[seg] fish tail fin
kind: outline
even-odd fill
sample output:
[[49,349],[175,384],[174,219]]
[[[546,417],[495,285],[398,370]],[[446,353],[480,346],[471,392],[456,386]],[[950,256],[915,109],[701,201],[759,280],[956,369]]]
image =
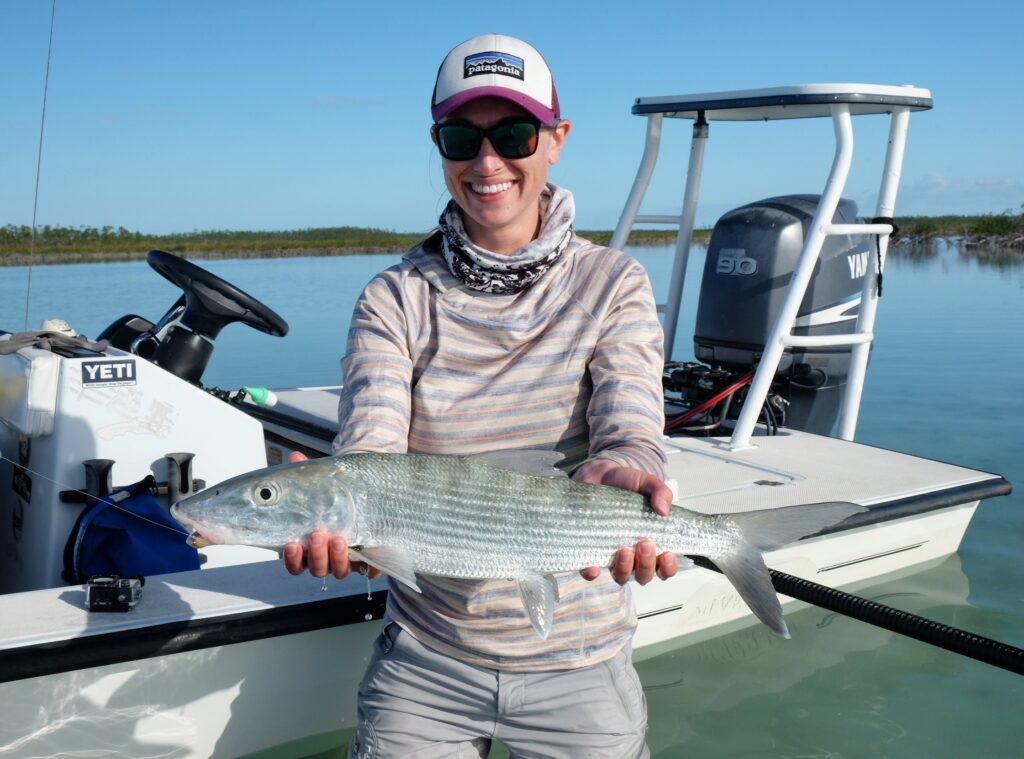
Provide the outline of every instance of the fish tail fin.
[[759,619],[776,633],[786,638],[790,637],[768,569],[760,552],[775,549],[821,530],[867,509],[857,504],[842,502],[826,502],[736,514],[726,517],[738,527],[742,536],[734,552],[727,555],[710,557],[736,589],[740,596]]

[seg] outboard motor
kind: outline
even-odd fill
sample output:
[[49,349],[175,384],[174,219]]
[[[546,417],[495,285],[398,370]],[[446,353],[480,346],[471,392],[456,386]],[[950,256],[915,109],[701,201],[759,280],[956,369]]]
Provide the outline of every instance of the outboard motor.
[[[794,195],[765,199],[726,213],[714,226],[707,254],[697,311],[694,338],[696,358],[721,376],[715,383],[715,387],[755,370],[784,298],[820,197],[816,195]],[[870,236],[828,236],[799,310],[793,333],[799,335],[828,335],[853,333],[856,325],[864,277],[873,263]],[[781,360],[770,400],[776,412],[784,412],[786,426],[820,434],[830,434],[835,423],[850,361],[851,346],[788,349]],[[857,207],[853,201],[842,199],[838,206],[833,223],[856,223]]]

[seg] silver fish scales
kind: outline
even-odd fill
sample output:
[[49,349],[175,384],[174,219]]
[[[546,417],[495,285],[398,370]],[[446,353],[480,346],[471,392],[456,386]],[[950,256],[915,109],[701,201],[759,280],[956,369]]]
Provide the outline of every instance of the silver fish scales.
[[610,564],[618,547],[651,537],[661,551],[706,556],[722,570],[757,616],[780,635],[789,636],[761,553],[815,532],[862,509],[851,503],[826,503],[734,515],[704,515],[675,506],[666,518],[653,513],[643,496],[616,488],[578,483],[552,467],[560,454],[530,451],[507,451],[468,457],[415,454],[360,453],[277,466],[236,477],[177,503],[171,514],[192,531],[194,543],[236,543],[278,548],[291,540],[302,540],[317,527],[346,536],[352,558],[364,560],[418,591],[416,574],[478,579],[508,579],[518,581],[523,602],[539,635],[547,636],[558,596],[554,573]]
[[[356,471],[376,495],[358,522],[357,531],[391,545],[401,545],[417,552],[416,570],[421,573],[464,578],[516,578],[531,571],[547,573],[607,565],[626,535],[653,537],[668,550],[682,550],[675,527],[645,507],[643,496],[616,489],[580,484],[568,478],[525,474],[471,459],[410,454],[399,458],[377,454],[364,454],[345,464],[347,471]],[[676,521],[683,516],[677,512],[669,520]]]

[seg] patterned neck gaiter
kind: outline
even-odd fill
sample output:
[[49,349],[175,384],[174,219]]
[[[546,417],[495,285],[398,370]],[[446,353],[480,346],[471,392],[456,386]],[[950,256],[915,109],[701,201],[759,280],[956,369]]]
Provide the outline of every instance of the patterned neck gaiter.
[[442,251],[451,273],[470,289],[493,294],[514,294],[526,289],[541,277],[559,258],[571,239],[574,216],[574,200],[571,192],[549,183],[542,192],[540,199],[542,220],[540,233],[537,238],[510,255],[497,254],[475,245],[468,237],[464,228],[461,208],[452,199],[438,221],[443,238]]

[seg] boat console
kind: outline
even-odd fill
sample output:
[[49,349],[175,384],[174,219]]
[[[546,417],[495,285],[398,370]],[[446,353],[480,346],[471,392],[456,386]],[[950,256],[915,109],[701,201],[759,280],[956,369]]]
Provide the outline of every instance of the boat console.
[[[0,356],[0,491],[0,594],[61,586],[64,549],[83,507],[115,489],[153,476],[157,493],[166,506],[200,486],[268,465],[262,427],[257,420],[202,388],[200,379],[218,333],[225,326],[238,321],[270,334],[283,336],[289,327],[280,316],[251,296],[191,262],[161,251],[151,251],[147,260],[158,273],[183,288],[183,296],[155,325],[136,316],[119,319],[101,335],[101,342],[69,347],[28,345]],[[272,552],[214,546],[210,555],[273,556]],[[123,347],[110,346],[108,336],[117,338]],[[143,328],[132,336],[133,324]]]

